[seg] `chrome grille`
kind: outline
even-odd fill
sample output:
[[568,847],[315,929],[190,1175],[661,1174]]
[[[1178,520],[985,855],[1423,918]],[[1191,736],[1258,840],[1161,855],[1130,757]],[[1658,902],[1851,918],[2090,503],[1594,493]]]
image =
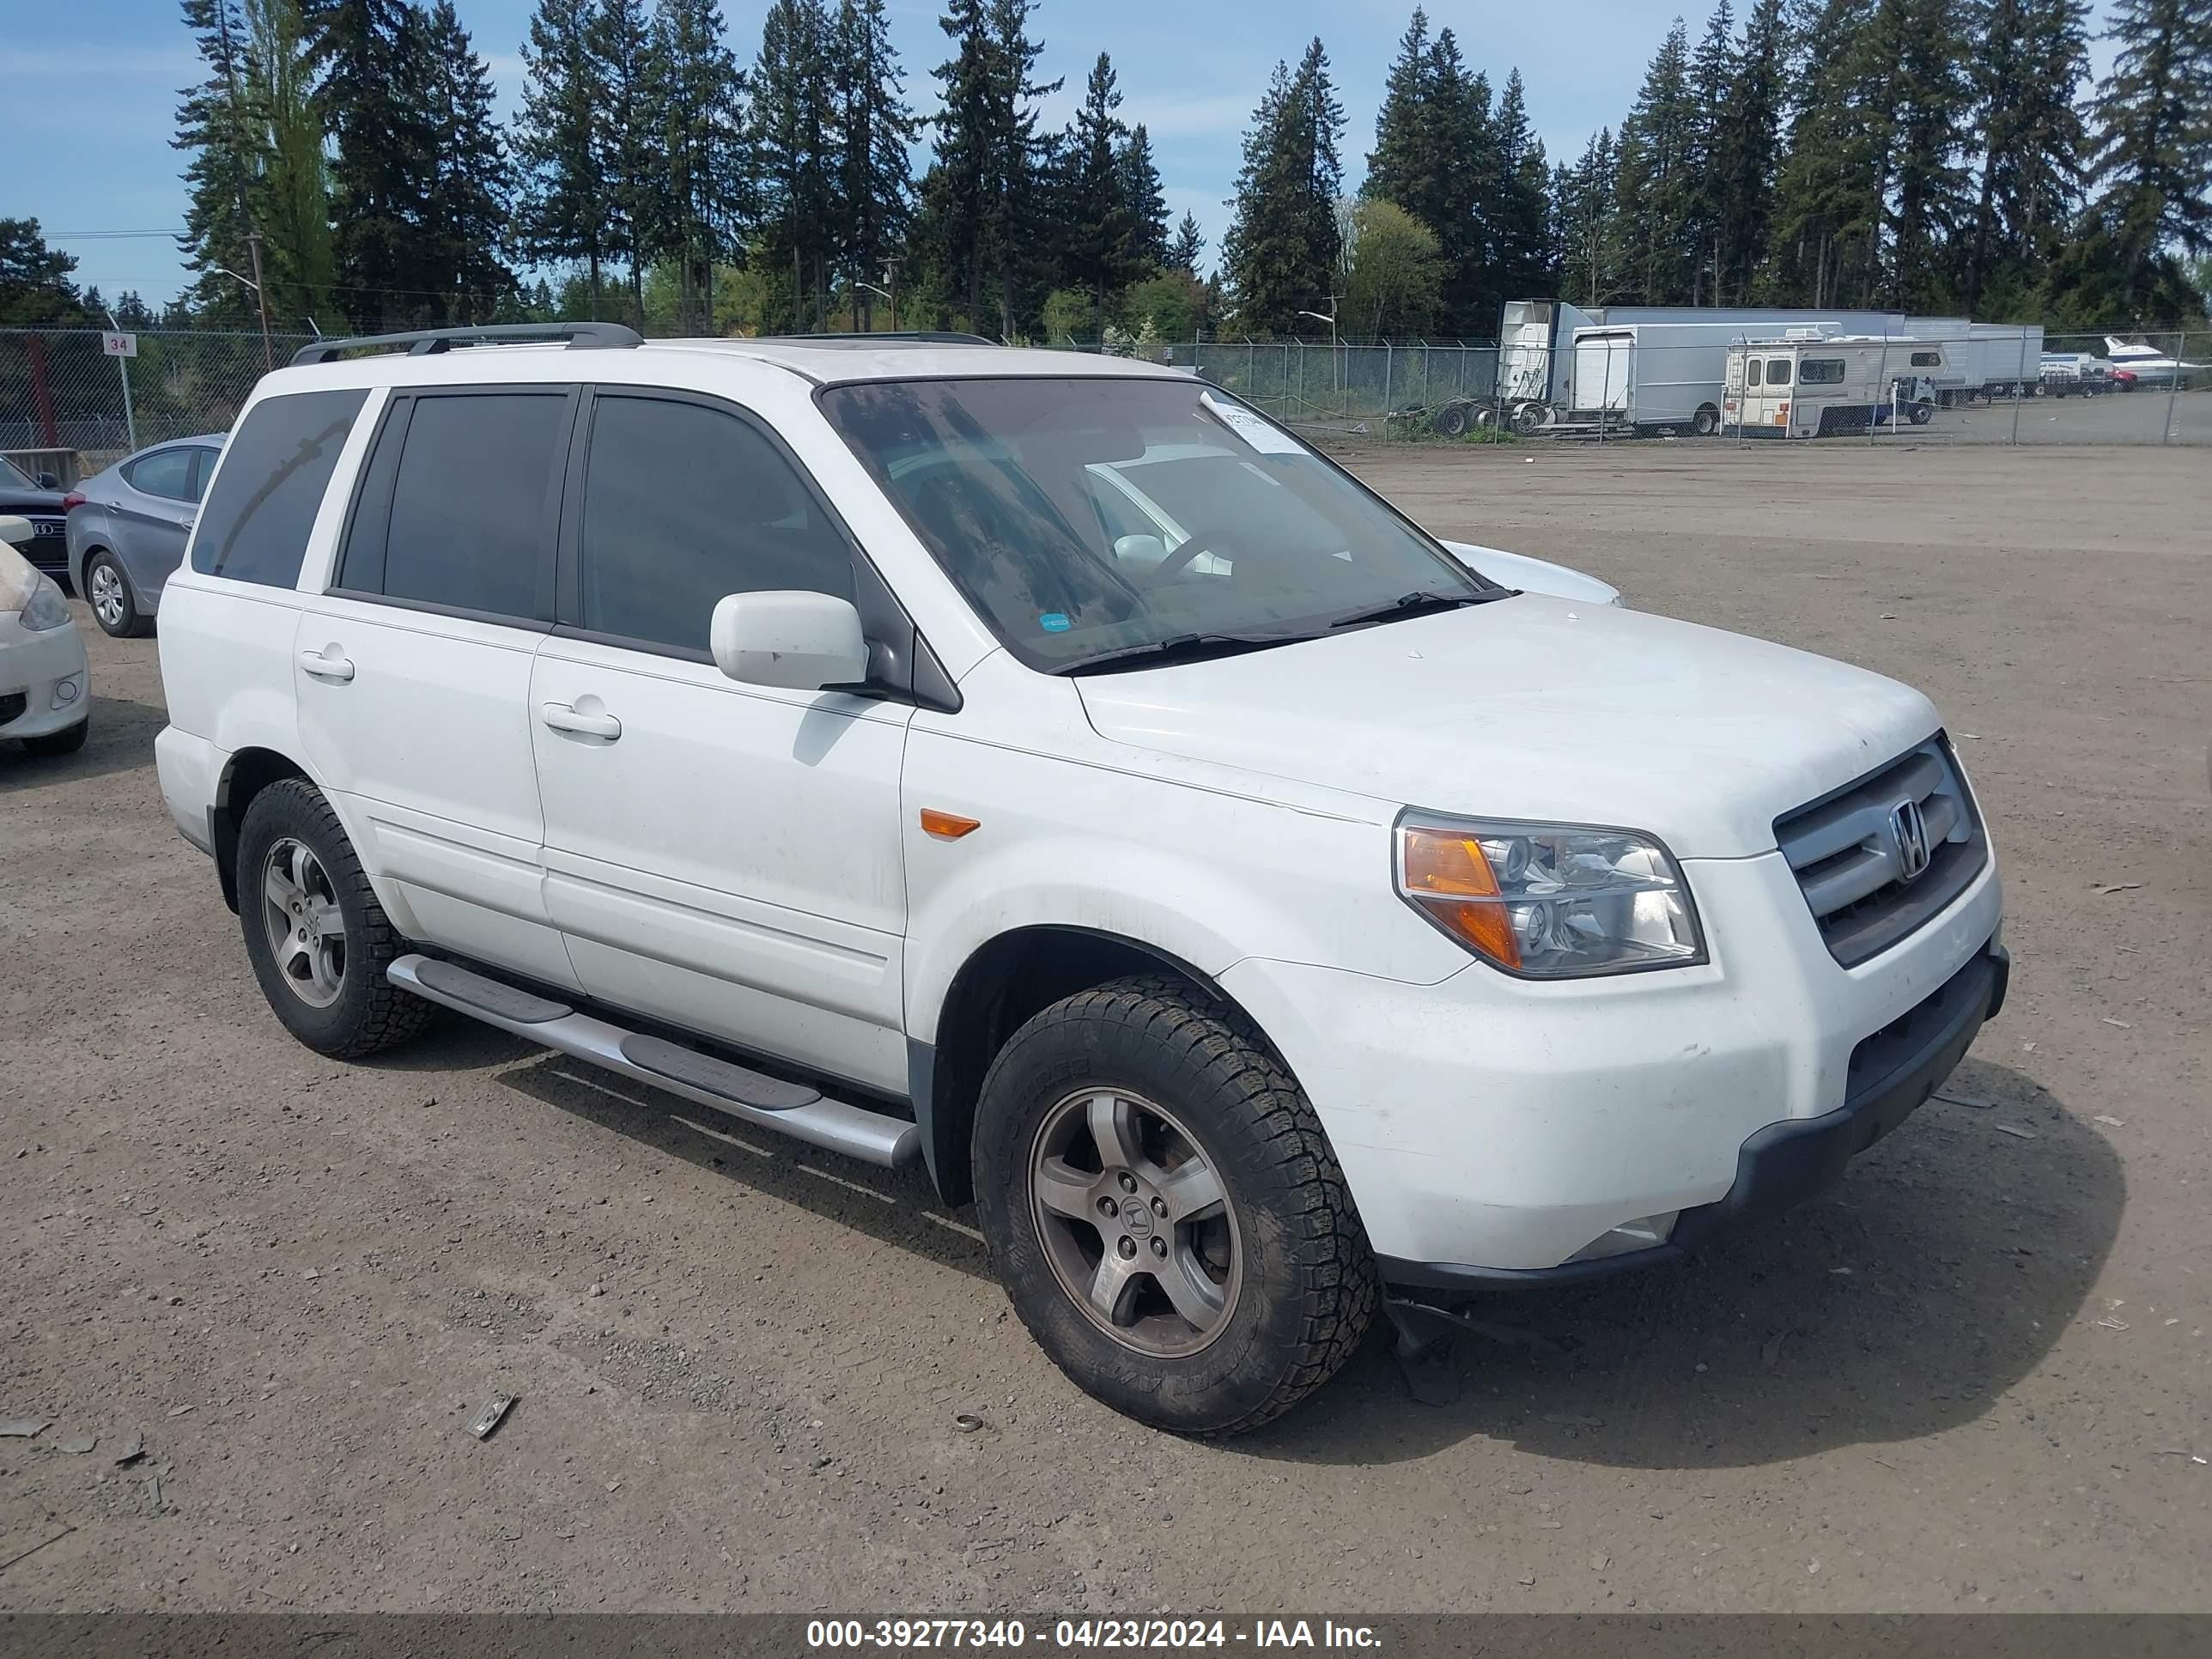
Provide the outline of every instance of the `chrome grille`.
[[1941,733],[1873,773],[1776,821],[1776,836],[1832,957],[1845,967],[1864,961],[1894,945],[1941,911],[1970,884],[1987,861],[1988,846],[1981,821],[1945,738]]

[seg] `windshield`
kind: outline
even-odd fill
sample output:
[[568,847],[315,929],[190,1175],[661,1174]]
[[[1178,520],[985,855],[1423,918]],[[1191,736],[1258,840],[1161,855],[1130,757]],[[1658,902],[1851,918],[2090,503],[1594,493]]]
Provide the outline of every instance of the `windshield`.
[[1353,480],[1286,434],[1200,380],[1097,377],[871,383],[827,388],[818,398],[826,415],[1002,642],[1030,666],[1060,672],[1178,641],[1271,644],[1318,636],[1335,623],[1501,595]]
[[27,489],[36,488],[34,481],[3,456],[0,456],[0,485]]

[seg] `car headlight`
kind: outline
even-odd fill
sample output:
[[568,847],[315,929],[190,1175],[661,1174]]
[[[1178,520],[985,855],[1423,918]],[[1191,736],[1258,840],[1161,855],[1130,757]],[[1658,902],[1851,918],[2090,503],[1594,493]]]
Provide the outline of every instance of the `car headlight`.
[[21,624],[27,629],[35,631],[50,630],[70,623],[72,619],[71,611],[59,588],[50,578],[41,574],[31,598],[21,613]]
[[1626,829],[1463,819],[1409,813],[1398,825],[1396,884],[1399,894],[1435,926],[1496,968],[1522,977],[1565,979],[1700,963],[1707,958],[1690,892],[1671,855],[1655,838]]

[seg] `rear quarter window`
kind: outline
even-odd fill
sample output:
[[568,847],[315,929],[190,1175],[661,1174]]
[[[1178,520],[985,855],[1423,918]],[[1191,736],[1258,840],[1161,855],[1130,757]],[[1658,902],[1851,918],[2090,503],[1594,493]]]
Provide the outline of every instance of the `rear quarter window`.
[[1802,385],[1839,385],[1844,381],[1845,363],[1843,360],[1806,359],[1800,364],[1800,380]]
[[349,389],[281,395],[263,399],[249,412],[227,447],[226,458],[198,517],[191,557],[192,568],[202,574],[277,587],[292,587],[297,581],[305,547],[346,438],[368,396],[365,390]]

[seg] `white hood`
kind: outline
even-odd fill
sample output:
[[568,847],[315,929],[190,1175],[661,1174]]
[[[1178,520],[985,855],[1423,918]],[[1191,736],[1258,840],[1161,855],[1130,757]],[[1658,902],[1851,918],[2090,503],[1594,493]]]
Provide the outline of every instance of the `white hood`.
[[1937,712],[1922,694],[1886,678],[1795,649],[1659,617],[1527,594],[1478,606],[1346,632],[1341,635],[1178,666],[1076,677],[1090,721],[1108,739],[1425,808],[1465,815],[1615,825],[1655,832],[1680,857],[1741,857],[1772,850],[1774,818],[1873,769],[1936,730]]

